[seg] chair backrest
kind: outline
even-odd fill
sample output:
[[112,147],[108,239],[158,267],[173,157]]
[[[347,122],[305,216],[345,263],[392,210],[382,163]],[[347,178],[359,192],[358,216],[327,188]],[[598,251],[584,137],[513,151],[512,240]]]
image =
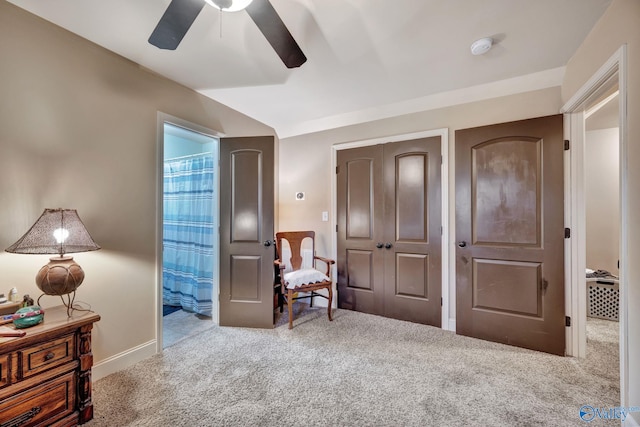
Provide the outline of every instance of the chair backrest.
[[302,243],[305,238],[311,238],[311,246],[312,254],[315,254],[315,231],[290,231],[288,232],[276,232],[276,245],[279,258],[281,262],[287,262],[283,259],[282,252],[282,240],[286,240],[289,245],[291,254],[290,263],[293,271],[298,270],[301,268],[303,260],[302,255]]

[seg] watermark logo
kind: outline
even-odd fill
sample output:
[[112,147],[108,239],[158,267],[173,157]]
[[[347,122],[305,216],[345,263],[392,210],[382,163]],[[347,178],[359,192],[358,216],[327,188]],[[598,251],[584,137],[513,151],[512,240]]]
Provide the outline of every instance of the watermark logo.
[[640,412],[640,407],[627,407],[629,408],[621,407],[599,408],[589,405],[583,405],[579,410],[579,415],[582,420],[586,422],[590,422],[597,418],[607,420],[619,420],[624,421],[630,412]]

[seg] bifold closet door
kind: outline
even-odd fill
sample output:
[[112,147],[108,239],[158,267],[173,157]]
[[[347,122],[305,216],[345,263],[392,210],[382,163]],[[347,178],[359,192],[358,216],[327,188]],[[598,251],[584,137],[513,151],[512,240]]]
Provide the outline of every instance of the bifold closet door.
[[440,136],[339,151],[337,176],[338,220],[338,307],[436,326],[441,325],[441,198],[440,181],[441,167]]

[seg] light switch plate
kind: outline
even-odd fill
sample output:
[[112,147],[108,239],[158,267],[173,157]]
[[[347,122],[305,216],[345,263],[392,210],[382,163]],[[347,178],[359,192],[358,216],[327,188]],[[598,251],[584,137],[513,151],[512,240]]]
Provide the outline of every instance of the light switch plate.
[[329,221],[329,213],[327,211],[323,211],[322,214],[322,221],[325,222]]

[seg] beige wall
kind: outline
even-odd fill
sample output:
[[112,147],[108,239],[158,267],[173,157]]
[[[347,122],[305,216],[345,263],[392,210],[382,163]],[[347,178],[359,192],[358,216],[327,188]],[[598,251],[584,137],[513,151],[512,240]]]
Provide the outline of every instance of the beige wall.
[[[629,327],[628,346],[628,359],[629,363],[628,380],[629,391],[627,404],[640,407],[640,326],[640,262],[640,215],[640,193],[637,188],[640,181],[640,169],[634,166],[640,163],[640,0],[615,0],[592,30],[568,64],[562,88],[563,102],[568,101],[587,81],[623,44],[627,44],[627,95],[628,151],[626,156],[628,179],[627,206],[628,220],[626,235],[628,242],[627,264],[628,302],[628,323]],[[634,413],[634,419],[640,425],[640,414]]]
[[603,269],[618,275],[617,263],[619,258],[620,230],[619,211],[619,133],[617,128],[612,128],[586,132],[585,155],[585,165],[586,175],[585,180],[586,198],[586,267],[594,269]]
[[[158,111],[234,136],[273,135],[273,130],[226,107],[172,82],[142,70],[139,66],[5,2],[0,1],[0,249],[6,248],[21,236],[45,208],[75,208],[102,250],[74,256],[86,271],[86,279],[78,291],[78,299],[84,301],[103,317],[94,330],[94,358],[97,363],[156,339],[154,298],[156,283],[155,257],[156,245],[156,135]],[[33,280],[37,271],[47,260],[47,256],[10,254],[1,252],[0,268],[3,272],[0,293],[5,293],[15,285],[21,294],[39,295]],[[41,301],[44,308],[61,303],[53,297],[46,297]]]
[[[448,128],[450,147],[449,157],[450,175],[449,210],[451,214],[449,220],[451,233],[450,242],[455,242],[454,225],[454,158],[455,130],[459,129],[549,115],[558,114],[561,106],[560,87],[546,89],[407,115],[329,131],[280,140],[280,204],[278,230],[311,229],[316,231],[318,239],[317,252],[322,255],[333,255],[331,222],[321,222],[321,211],[329,211],[332,216],[331,206],[331,158],[333,145],[343,143],[444,128]],[[450,318],[455,318],[455,284],[452,280],[449,287],[450,297]],[[294,196],[296,191],[306,191],[306,201],[295,201]]]

